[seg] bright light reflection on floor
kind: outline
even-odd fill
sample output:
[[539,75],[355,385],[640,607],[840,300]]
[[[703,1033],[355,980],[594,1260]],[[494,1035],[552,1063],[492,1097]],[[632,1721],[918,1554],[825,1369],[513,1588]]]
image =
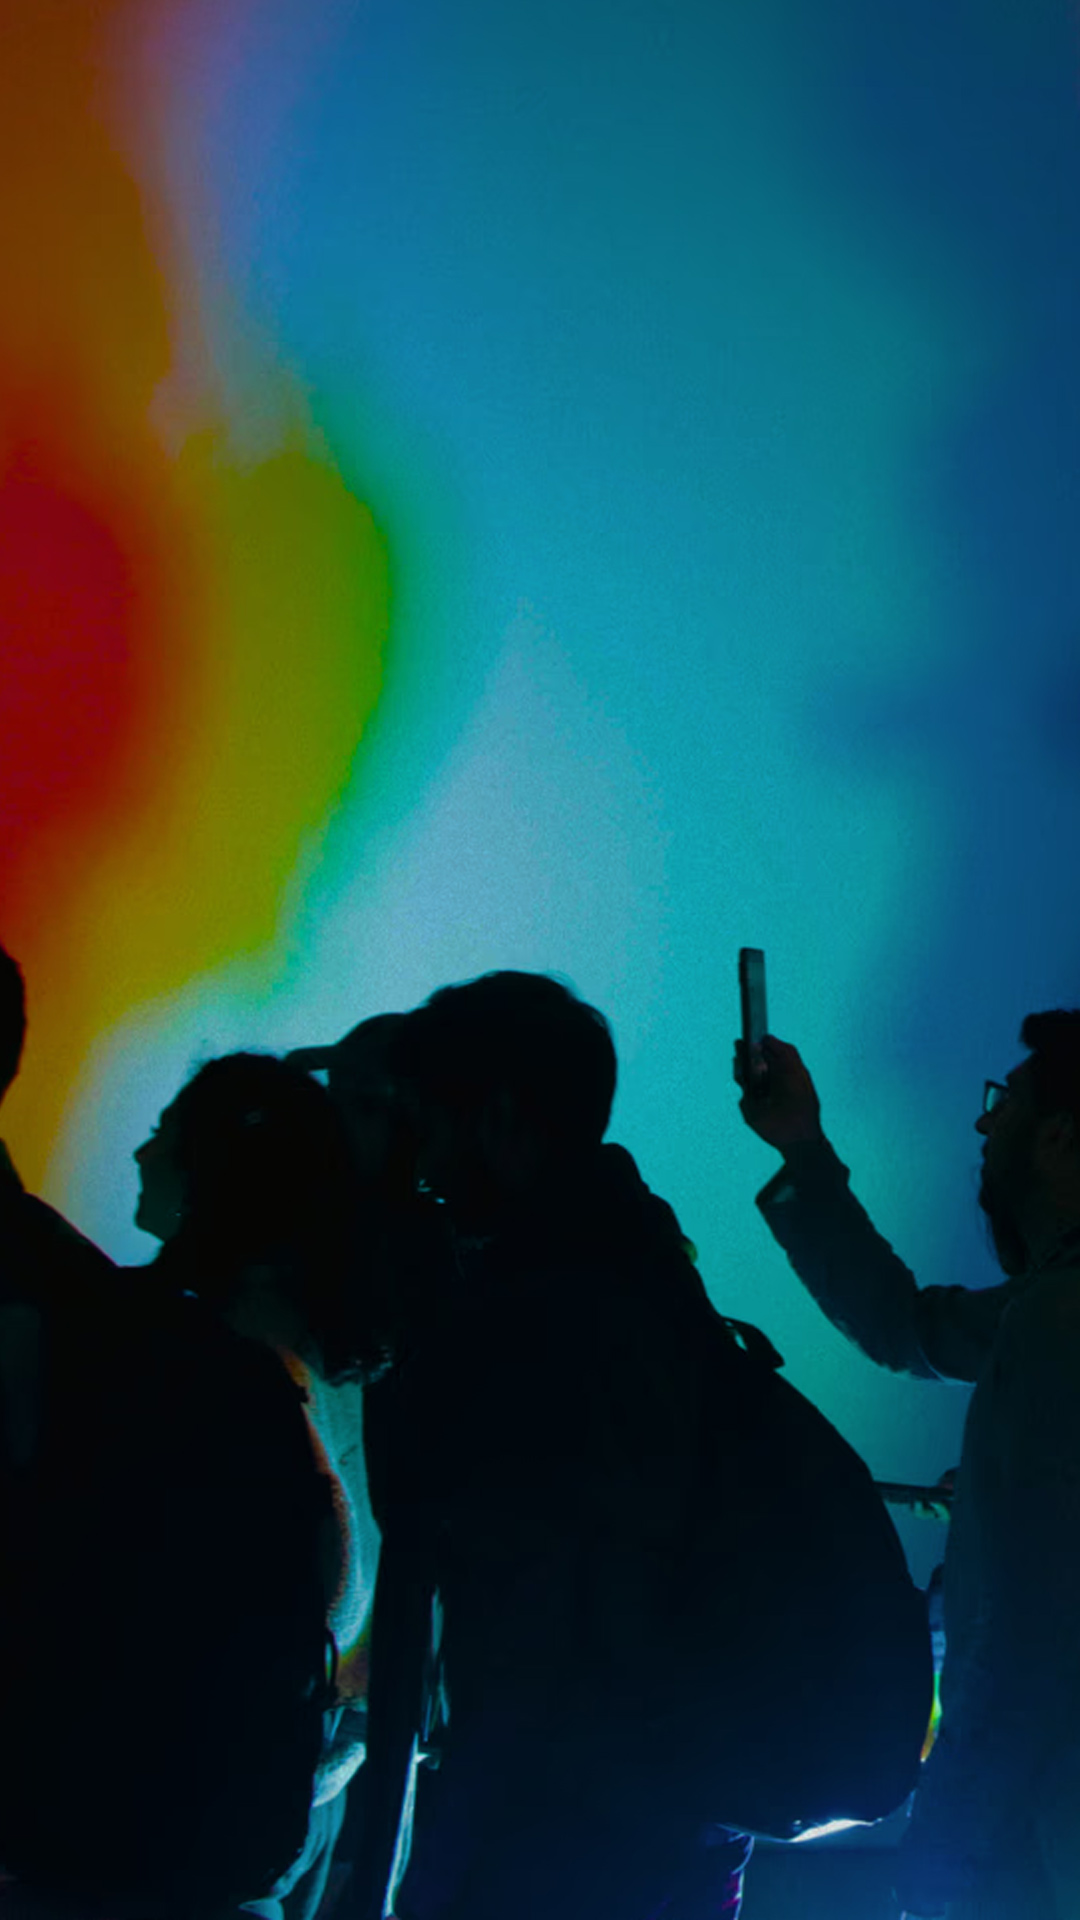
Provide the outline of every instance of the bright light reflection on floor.
[[814,1840],[859,1827],[867,1826],[873,1823],[859,1821],[854,1819],[840,1818],[816,1827],[806,1829],[793,1836],[792,1844]]

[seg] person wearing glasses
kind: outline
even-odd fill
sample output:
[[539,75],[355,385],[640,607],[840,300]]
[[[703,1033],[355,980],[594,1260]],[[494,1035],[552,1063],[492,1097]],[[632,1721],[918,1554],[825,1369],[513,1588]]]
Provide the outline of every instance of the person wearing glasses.
[[987,1082],[975,1126],[983,1142],[979,1199],[1005,1279],[989,1289],[920,1285],[851,1194],[848,1171],[826,1139],[813,1080],[795,1047],[770,1036],[761,1044],[763,1074],[747,1076],[736,1059],[745,1123],[783,1156],[783,1167],[757,1197],[760,1212],[797,1273],[832,1322],[878,1364],[934,1381],[973,1383],[945,1562],[945,1656],[940,1734],[919,1786],[895,1875],[896,1900],[910,1916],[948,1915],[955,1920],[1076,1920],[1080,1913],[1080,1010],[1031,1014],[1020,1029],[1027,1056],[1000,1082]]

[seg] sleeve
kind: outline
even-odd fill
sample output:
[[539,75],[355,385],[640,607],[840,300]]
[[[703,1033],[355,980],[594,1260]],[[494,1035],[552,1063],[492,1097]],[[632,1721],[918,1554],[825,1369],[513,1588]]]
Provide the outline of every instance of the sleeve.
[[1064,1744],[1075,1740],[1080,1697],[1080,1642],[1075,1625],[1080,1614],[1080,1302],[1065,1301],[1049,1313],[1026,1312],[1017,1337],[986,1383],[978,1430],[1000,1459],[1000,1475],[980,1472],[978,1460],[970,1463],[984,1491],[979,1521],[980,1577],[973,1628],[957,1670],[945,1659],[942,1730],[916,1799],[909,1845],[914,1857],[948,1858],[959,1867],[990,1856],[997,1836],[1038,1800],[1040,1775]]
[[833,1324],[875,1362],[892,1370],[922,1377],[967,1382],[976,1380],[990,1353],[1001,1318],[1022,1284],[1014,1279],[994,1288],[975,1290],[957,1286],[920,1288],[911,1272],[875,1227],[849,1187],[849,1172],[826,1141],[791,1149],[782,1168],[756,1198],[762,1216],[796,1273]]

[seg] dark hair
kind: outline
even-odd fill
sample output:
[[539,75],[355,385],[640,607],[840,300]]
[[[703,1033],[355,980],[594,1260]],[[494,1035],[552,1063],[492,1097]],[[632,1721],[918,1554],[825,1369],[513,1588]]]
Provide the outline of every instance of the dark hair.
[[1023,1022],[1020,1035],[1021,1043],[1030,1050],[1035,1104],[1044,1115],[1065,1112],[1071,1114],[1080,1124],[1080,1010],[1056,1010],[1028,1014]]
[[0,1099],[7,1090],[17,1073],[25,1040],[26,1026],[25,984],[21,969],[13,957],[0,945]]
[[320,1351],[327,1374],[333,1379],[378,1369],[381,1357],[375,1330],[367,1325],[357,1277],[356,1181],[344,1123],[327,1091],[306,1073],[274,1056],[240,1052],[208,1061],[182,1089],[171,1109],[177,1164],[185,1186],[186,1202],[182,1224],[168,1251],[169,1262],[180,1261],[190,1288],[223,1305],[242,1267],[263,1262],[277,1266]]
[[577,1150],[599,1144],[608,1125],[616,1081],[616,1055],[609,1026],[601,1012],[579,999],[569,986],[550,975],[500,970],[435,992],[424,1005],[407,1016],[390,1051],[393,1068],[425,1095],[459,1114],[476,1114],[493,1095],[510,1092],[525,1115],[556,1147]]

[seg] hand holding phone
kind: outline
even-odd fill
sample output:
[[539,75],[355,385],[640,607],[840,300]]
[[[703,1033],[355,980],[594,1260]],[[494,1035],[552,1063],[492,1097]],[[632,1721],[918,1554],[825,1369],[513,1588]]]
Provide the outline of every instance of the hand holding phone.
[[796,1048],[768,1034],[764,954],[760,949],[741,949],[739,955],[739,984],[742,1019],[741,1039],[736,1043],[734,1076],[743,1093],[739,1108],[749,1128],[782,1153],[795,1146],[824,1138],[820,1117],[820,1105],[814,1083]]

